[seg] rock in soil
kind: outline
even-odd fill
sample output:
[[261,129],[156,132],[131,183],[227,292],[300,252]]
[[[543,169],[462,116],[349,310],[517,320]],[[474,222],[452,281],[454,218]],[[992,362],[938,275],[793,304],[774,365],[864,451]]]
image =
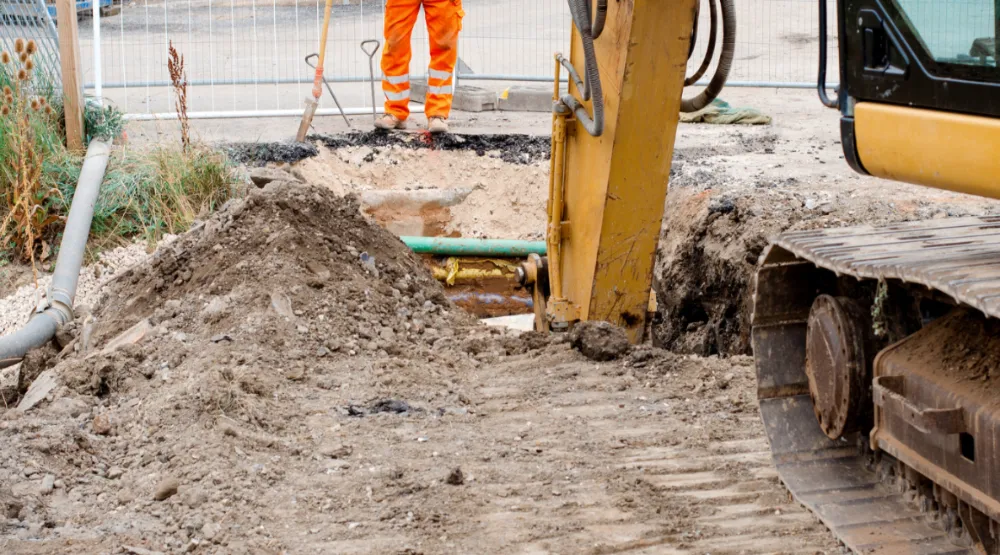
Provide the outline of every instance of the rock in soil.
[[112,424],[110,416],[107,414],[99,414],[92,420],[92,429],[96,435],[107,435],[111,433],[112,429]]
[[153,496],[154,500],[161,501],[168,499],[177,493],[179,489],[180,483],[176,478],[169,477],[161,481],[157,486]]
[[465,478],[463,473],[460,468],[456,468],[451,471],[445,480],[446,485],[447,484],[456,486],[465,484]]
[[253,184],[258,187],[263,187],[275,181],[288,181],[295,182],[299,181],[295,176],[281,169],[264,167],[262,168],[254,168],[250,173],[250,179]]
[[576,324],[570,334],[570,339],[573,346],[589,359],[597,361],[609,361],[614,360],[626,354],[631,346],[627,336],[624,330],[607,322],[599,321],[587,321]]

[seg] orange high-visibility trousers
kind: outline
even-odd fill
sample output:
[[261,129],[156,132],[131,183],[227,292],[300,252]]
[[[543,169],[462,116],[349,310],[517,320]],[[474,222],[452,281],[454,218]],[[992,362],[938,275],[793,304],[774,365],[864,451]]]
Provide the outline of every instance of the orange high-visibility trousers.
[[425,113],[428,118],[435,117],[447,118],[451,110],[454,72],[457,60],[458,38],[464,15],[461,0],[388,0],[385,10],[385,43],[381,63],[384,76],[382,86],[386,98],[385,112],[405,121],[409,115],[410,86],[409,67],[412,55],[411,36],[422,4],[429,37],[431,59],[428,74],[428,91],[425,103]]

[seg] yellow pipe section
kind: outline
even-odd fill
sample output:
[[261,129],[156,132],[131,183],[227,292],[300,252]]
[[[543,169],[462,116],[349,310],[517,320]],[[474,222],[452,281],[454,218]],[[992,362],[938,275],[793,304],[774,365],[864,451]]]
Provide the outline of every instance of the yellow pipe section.
[[504,260],[490,259],[483,260],[471,259],[465,259],[469,262],[488,262],[497,267],[493,269],[469,268],[461,268],[458,258],[449,258],[443,267],[437,266],[432,268],[433,277],[439,281],[445,282],[449,286],[453,285],[458,281],[473,281],[483,279],[508,278],[513,281],[517,265]]

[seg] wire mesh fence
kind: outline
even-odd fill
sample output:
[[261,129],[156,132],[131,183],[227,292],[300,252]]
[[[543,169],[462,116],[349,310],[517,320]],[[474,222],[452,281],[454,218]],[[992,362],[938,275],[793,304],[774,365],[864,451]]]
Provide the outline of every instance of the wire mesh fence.
[[[313,71],[305,64],[305,57],[318,49],[324,0],[126,0],[120,13],[99,18],[99,26],[80,25],[84,79],[87,89],[117,104],[127,113],[154,117],[170,115],[174,108],[165,65],[169,42],[185,57],[189,83],[188,107],[195,116],[268,115],[299,112],[311,88]],[[459,49],[459,81],[496,81],[498,90],[508,83],[551,80],[553,52],[569,49],[571,21],[566,0],[464,0],[465,15]],[[737,53],[730,80],[732,85],[767,86],[812,86],[816,71],[817,17],[815,0],[747,0],[737,3]],[[326,73],[343,105],[356,112],[370,110],[369,60],[359,47],[362,40],[381,39],[386,0],[335,0],[327,52]],[[421,15],[415,29],[411,75],[424,76],[429,59],[426,28]],[[708,37],[708,9],[702,10],[700,37]],[[831,68],[837,63],[835,35],[830,37]],[[380,79],[379,52],[373,59],[376,79]],[[700,63],[697,50],[692,63]]]
[[35,75],[41,77],[44,83],[57,87],[61,84],[59,64],[58,41],[55,24],[44,0],[0,0],[0,49],[13,53],[16,39],[32,40],[37,44],[38,53],[33,57],[36,65]]

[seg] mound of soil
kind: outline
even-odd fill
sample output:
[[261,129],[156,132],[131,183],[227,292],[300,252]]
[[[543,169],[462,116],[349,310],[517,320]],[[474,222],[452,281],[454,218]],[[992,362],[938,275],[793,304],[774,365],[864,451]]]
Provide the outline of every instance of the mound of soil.
[[[0,419],[7,441],[0,459],[0,484],[13,484],[13,492],[0,490],[0,507],[28,532],[35,525],[108,533],[104,512],[114,510],[135,516],[136,541],[156,537],[158,545],[167,545],[181,527],[203,528],[184,517],[197,508],[201,520],[224,517],[243,523],[227,506],[259,507],[259,500],[241,497],[281,479],[283,465],[262,462],[232,474],[242,448],[220,443],[225,436],[246,447],[270,446],[273,460],[330,452],[335,459],[338,447],[321,429],[295,447],[287,439],[305,431],[301,419],[307,414],[337,413],[337,406],[315,406],[303,413],[316,389],[343,391],[347,400],[354,385],[375,380],[379,389],[430,405],[461,405],[461,394],[443,384],[459,364],[468,367],[471,356],[456,337],[496,334],[448,303],[441,288],[401,242],[361,216],[355,199],[338,197],[326,189],[277,181],[227,206],[214,217],[118,278],[93,316],[97,324],[85,350],[82,334],[65,340],[64,356],[51,349],[36,352],[24,365],[22,376],[32,377],[52,366],[60,384],[41,411],[45,426],[15,410],[5,411]],[[409,357],[429,361],[434,371],[407,372]],[[179,490],[181,502],[162,507],[153,505],[171,498]],[[428,382],[441,394],[426,397]],[[361,397],[351,402],[364,405],[374,400]]]

